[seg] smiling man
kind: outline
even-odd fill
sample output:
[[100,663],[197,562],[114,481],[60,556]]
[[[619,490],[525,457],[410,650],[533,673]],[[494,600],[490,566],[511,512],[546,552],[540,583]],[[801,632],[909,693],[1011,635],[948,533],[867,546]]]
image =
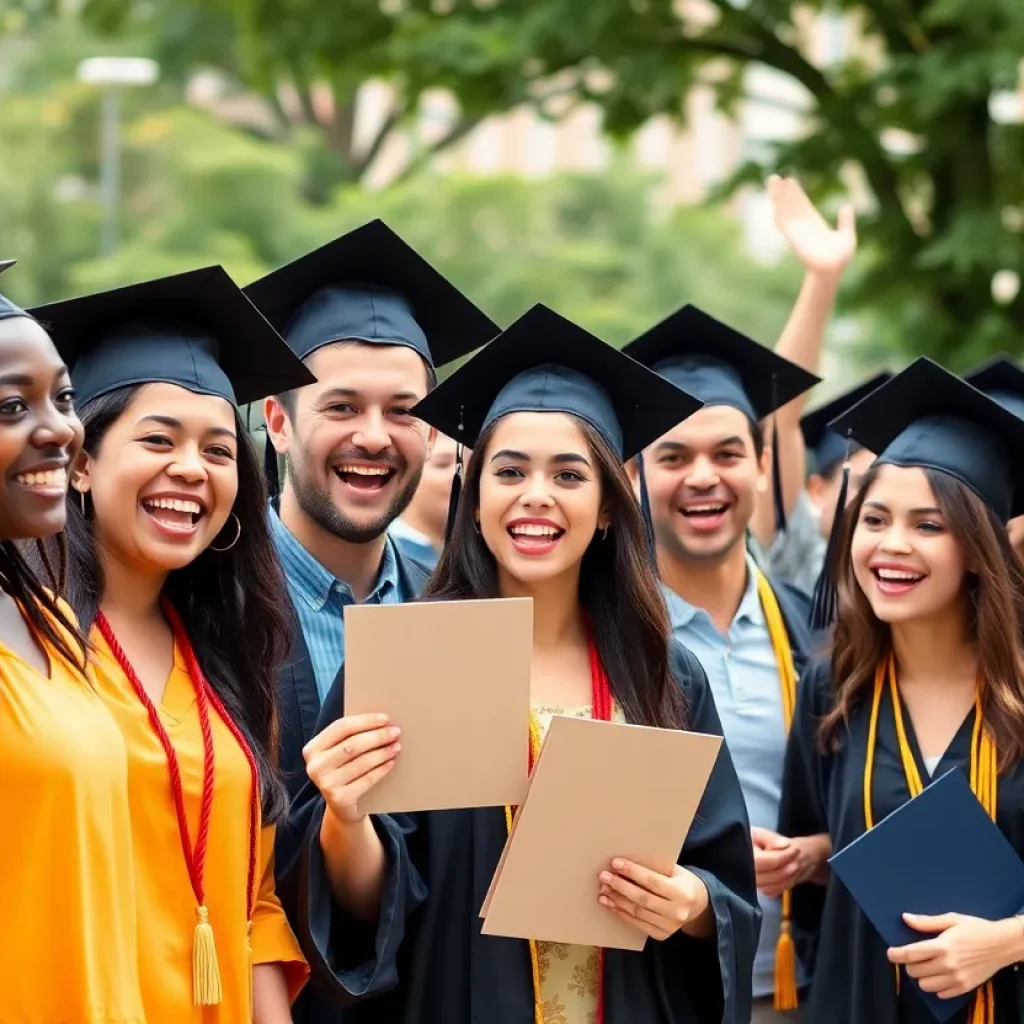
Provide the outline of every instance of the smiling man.
[[388,527],[405,510],[417,489],[435,434],[409,412],[436,383],[435,367],[469,353],[499,332],[496,325],[387,226],[374,220],[248,286],[247,294],[317,378],[317,383],[267,400],[264,411],[269,442],[286,460],[286,477],[280,497],[272,502],[271,522],[299,625],[292,657],[281,678],[281,767],[293,793],[305,779],[301,747],[311,739],[321,702],[344,658],[343,608],[356,602],[397,603],[417,596],[431,567],[402,550],[388,537]]
[[763,420],[813,386],[818,378],[693,307],[687,305],[626,347],[625,352],[705,403],[703,408],[662,436],[642,453],[660,570],[675,637],[697,656],[707,673],[747,805],[751,825],[763,919],[754,971],[755,1023],[778,1019],[772,1003],[778,987],[780,1013],[791,1010],[797,991],[809,980],[801,968],[777,986],[775,972],[776,948],[789,907],[773,894],[780,878],[791,885],[818,868],[818,851],[810,840],[791,840],[777,834],[785,742],[795,698],[796,680],[810,652],[809,597],[791,586],[767,580],[747,551],[746,536],[758,501],[771,496],[773,451],[765,445]]

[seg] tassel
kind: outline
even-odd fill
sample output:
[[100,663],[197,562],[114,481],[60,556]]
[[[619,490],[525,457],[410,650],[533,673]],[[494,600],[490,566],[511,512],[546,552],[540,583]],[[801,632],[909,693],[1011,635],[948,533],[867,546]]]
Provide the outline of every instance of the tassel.
[[197,911],[197,922],[194,933],[193,954],[193,990],[194,1004],[200,1006],[219,1005],[222,999],[222,989],[213,931],[209,921],[209,912],[205,906],[198,906]]
[[849,442],[847,456],[843,466],[841,483],[838,495],[831,529],[821,570],[814,587],[810,620],[811,629],[815,632],[828,630],[834,621],[838,611],[838,596],[835,584],[836,564],[840,534],[847,501],[850,475]]
[[[776,1013],[782,1013],[787,1010],[797,1010],[800,1005],[800,999],[797,993],[797,948],[793,940],[793,931],[786,913],[782,920],[782,928],[775,946],[775,996],[774,1005]],[[786,892],[782,898],[783,903],[787,903],[790,893]]]
[[773,497],[775,509],[776,533],[784,533],[787,527],[779,452],[780,447],[777,423],[777,412],[773,416],[772,439],[772,473]]
[[648,549],[652,565],[657,566],[656,545],[653,522],[645,471],[643,455],[641,451],[636,457],[639,481],[639,500]]
[[451,538],[453,532],[462,490],[463,462],[463,444],[457,443],[456,468],[452,481],[443,542],[447,543]]
[[277,453],[269,437],[269,434],[264,427],[265,438],[264,461],[264,473],[270,498],[275,497],[279,493],[280,485],[278,466]]

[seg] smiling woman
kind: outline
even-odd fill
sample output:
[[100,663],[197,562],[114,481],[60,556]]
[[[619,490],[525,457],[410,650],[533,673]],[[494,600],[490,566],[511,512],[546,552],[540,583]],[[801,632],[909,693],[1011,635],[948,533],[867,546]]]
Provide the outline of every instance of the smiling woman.
[[[7,828],[0,852],[0,903],[5,909],[0,935],[0,1001],[4,1018],[35,1024],[57,1020],[117,1021],[140,1024],[143,1016],[137,973],[134,889],[123,883],[132,866],[125,746],[113,720],[84,674],[85,646],[68,607],[40,584],[15,542],[40,541],[64,529],[67,468],[82,443],[82,428],[74,410],[68,371],[45,330],[34,319],[0,295],[0,779],[0,818]],[[59,983],[47,965],[60,964]]]
[[[401,757],[393,735],[372,716],[343,718],[343,671],[325,699],[316,737],[306,750],[309,779],[293,808],[293,822],[305,832],[306,852],[288,868],[301,884],[286,887],[299,898],[292,911],[323,990],[333,995],[352,1024],[486,1020],[616,1024],[715,1020],[747,1024],[750,1014],[750,980],[758,917],[745,809],[729,753],[723,748],[676,868],[666,876],[617,860],[593,879],[595,903],[653,940],[640,954],[483,936],[479,912],[508,835],[512,810],[498,808],[366,818],[357,801]],[[534,607],[531,723],[539,740],[554,713],[721,734],[704,672],[691,654],[670,641],[667,614],[647,548],[644,526],[622,463],[696,408],[690,396],[544,307],[535,307],[419,403],[414,414],[473,451],[460,503],[424,600],[454,600],[530,596]]]
[[221,1024],[263,1022],[290,1021],[289,1003],[305,981],[305,967],[275,895],[271,862],[275,825],[284,811],[283,788],[275,773],[274,677],[289,642],[283,581],[270,540],[261,468],[240,420],[236,404],[309,382],[309,374],[220,268],[209,269],[45,307],[37,314],[50,322],[80,395],[86,440],[72,471],[69,515],[69,595],[92,640],[95,682],[127,743],[142,996],[147,1019],[203,1022],[214,1004]]
[[[789,836],[823,835],[832,849],[842,849],[918,793],[927,782],[953,768],[963,769],[982,805],[1020,855],[1024,850],[1024,566],[1012,550],[1004,523],[1024,509],[1024,421],[928,360],[919,360],[831,424],[835,430],[880,455],[839,522],[834,556],[839,608],[830,658],[801,682],[785,772],[780,829]],[[918,918],[907,905],[904,922],[919,933],[919,941],[888,950],[842,885],[829,880],[808,1014],[820,1024],[921,1024],[935,1019],[914,988],[945,998],[973,993],[968,1007],[949,1018],[957,1024],[1008,1024],[1019,1019],[1015,965],[1024,958],[1024,931],[1017,917],[991,922],[962,913]],[[933,902],[941,909],[959,883],[944,878]],[[793,890],[794,919],[808,926],[804,907]]]

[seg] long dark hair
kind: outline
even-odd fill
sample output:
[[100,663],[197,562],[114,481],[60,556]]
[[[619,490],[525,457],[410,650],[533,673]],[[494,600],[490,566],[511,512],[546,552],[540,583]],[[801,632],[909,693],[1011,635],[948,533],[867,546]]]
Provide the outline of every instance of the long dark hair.
[[[686,704],[679,684],[672,675],[669,654],[671,633],[668,616],[658,580],[647,552],[645,531],[637,502],[619,458],[594,429],[577,419],[599,468],[603,493],[612,523],[605,540],[596,535],[582,559],[579,590],[580,602],[591,623],[594,640],[609,680],[612,694],[630,723],[681,729],[686,723]],[[474,525],[482,471],[494,426],[483,431],[471,458],[450,541],[445,544],[434,573],[423,595],[424,600],[483,599],[500,597],[496,561]]]
[[[923,469],[951,532],[962,546],[967,563],[978,568],[966,578],[969,635],[978,655],[980,696],[985,720],[995,736],[1001,771],[1024,758],[1024,566],[1012,548],[1005,525],[973,491],[945,473]],[[867,495],[880,470],[875,466],[866,475],[859,491],[845,513],[835,567],[839,607],[832,648],[832,675],[837,695],[834,709],[821,721],[821,739],[825,749],[835,748],[841,722],[845,722],[854,708],[867,700],[879,662],[888,656],[892,644],[890,627],[875,616],[855,577],[850,555],[854,533]]]
[[[163,591],[179,614],[204,672],[251,746],[259,770],[263,822],[278,822],[287,811],[285,791],[276,771],[277,728],[275,675],[290,646],[290,627],[284,577],[276,557],[267,517],[267,491],[256,452],[236,412],[238,493],[232,510],[242,527],[237,543],[227,551],[204,550],[190,565],[170,572]],[[94,540],[91,520],[83,512],[73,490],[68,496],[68,598],[86,632],[94,623],[104,587],[102,568]],[[79,412],[85,428],[84,450],[94,458],[106,434],[145,384],[122,388],[87,403]],[[222,546],[235,536],[229,520]]]
[[[17,602],[31,629],[37,636],[41,637],[72,665],[84,670],[86,663],[87,643],[80,629],[69,617],[54,596],[63,591],[67,565],[67,544],[63,534],[59,534],[51,540],[57,559],[56,570],[49,555],[46,542],[41,539],[34,540],[34,558],[27,560],[18,544],[11,539],[0,541],[0,588]],[[36,561],[48,577],[49,589],[41,583],[30,561]]]

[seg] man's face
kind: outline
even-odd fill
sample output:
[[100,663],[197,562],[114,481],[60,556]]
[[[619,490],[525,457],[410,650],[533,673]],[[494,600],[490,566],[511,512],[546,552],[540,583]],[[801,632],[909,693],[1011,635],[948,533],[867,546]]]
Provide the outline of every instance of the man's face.
[[[828,540],[832,530],[842,479],[842,462],[826,476],[813,474],[808,478],[806,487],[808,496],[820,513],[819,525],[822,536]],[[864,477],[876,456],[864,449],[859,449],[850,456],[850,476],[847,495],[847,503],[852,500],[859,491]]]
[[766,490],[769,455],[764,451],[759,458],[755,450],[751,424],[741,411],[727,406],[707,406],[675,427],[645,451],[644,460],[653,520],[659,547],[670,556],[689,561],[720,562],[739,544],[743,544],[758,493]]
[[267,399],[267,424],[276,449],[287,456],[288,474],[285,489],[291,488],[299,508],[322,529],[348,542],[365,543],[379,537],[410,503],[420,481],[432,430],[409,412],[429,391],[428,371],[422,358],[408,346],[345,342],[321,348],[306,361],[318,382],[293,392],[294,412],[289,416],[276,399]]

